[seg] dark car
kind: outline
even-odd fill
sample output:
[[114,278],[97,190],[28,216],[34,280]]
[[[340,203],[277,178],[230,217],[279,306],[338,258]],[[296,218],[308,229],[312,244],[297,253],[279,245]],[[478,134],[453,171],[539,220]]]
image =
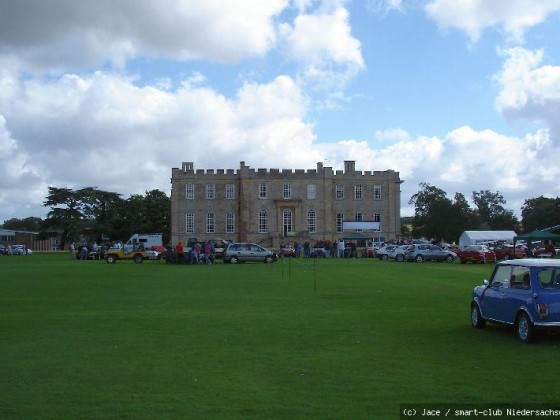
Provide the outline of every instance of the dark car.
[[225,250],[223,256],[223,261],[234,264],[240,262],[258,262],[271,263],[277,260],[277,255],[273,252],[259,245],[252,243],[230,243]]
[[442,248],[436,245],[426,244],[414,244],[407,247],[404,253],[404,259],[408,261],[422,262],[425,261],[444,261],[451,263],[457,258],[457,254],[451,251]]
[[534,341],[536,337],[537,329],[560,329],[560,259],[516,259],[501,262],[495,266],[490,280],[485,280],[483,285],[477,286],[473,289],[471,303],[471,322],[474,327],[479,328],[485,327],[486,321],[514,326],[520,340],[527,343]]

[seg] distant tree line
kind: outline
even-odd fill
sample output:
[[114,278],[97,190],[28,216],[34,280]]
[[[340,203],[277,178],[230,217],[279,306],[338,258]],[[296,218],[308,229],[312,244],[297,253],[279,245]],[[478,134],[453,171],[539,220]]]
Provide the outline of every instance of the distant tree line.
[[[75,190],[65,188],[49,187],[48,194],[43,204],[50,209],[45,219],[30,217],[22,219],[9,219],[3,223],[3,229],[37,231],[44,238],[56,233],[62,232],[61,248],[70,240],[87,239],[100,242],[105,238],[126,240],[134,233],[163,233],[164,244],[169,241],[171,208],[170,199],[165,193],[159,190],[146,191],[145,195],[133,195],[124,200],[118,193],[104,191],[91,187]],[[419,183],[420,190],[410,198],[409,204],[413,204],[415,208],[415,216],[402,219],[403,236],[419,238],[423,237],[438,240],[456,241],[465,230],[514,230],[521,233],[556,225],[560,225],[560,198],[546,198],[542,196],[525,200],[521,210],[522,220],[518,220],[513,211],[506,208],[506,201],[500,193],[484,190],[472,192],[472,201],[475,207],[471,208],[465,196],[457,192],[452,199],[447,197],[447,193],[441,189],[426,183]]]
[[542,197],[527,199],[521,209],[521,222],[515,215],[513,211],[506,208],[506,201],[501,193],[484,190],[472,192],[472,201],[475,207],[471,208],[465,196],[460,193],[455,193],[453,199],[447,197],[447,193],[441,189],[426,183],[419,183],[420,190],[410,198],[409,204],[413,204],[415,208],[415,215],[409,219],[413,229],[409,232],[404,228],[403,234],[408,234],[413,237],[423,237],[432,239],[452,241],[458,239],[465,230],[513,230],[517,232],[527,232],[552,226],[560,225],[560,198],[548,198]]
[[121,198],[121,194],[100,190],[94,187],[88,187],[76,190],[65,188],[49,187],[48,194],[43,204],[50,209],[45,219],[30,217],[23,219],[12,219],[5,221],[3,225],[4,229],[33,231],[40,232],[40,239],[56,234],[62,233],[60,246],[62,250],[67,242],[83,239],[100,243],[106,239],[117,240],[126,240],[134,233],[162,233],[164,242],[169,241],[170,229],[170,215],[171,211],[170,198],[163,192],[159,190],[146,191],[145,195],[133,195],[126,199]]

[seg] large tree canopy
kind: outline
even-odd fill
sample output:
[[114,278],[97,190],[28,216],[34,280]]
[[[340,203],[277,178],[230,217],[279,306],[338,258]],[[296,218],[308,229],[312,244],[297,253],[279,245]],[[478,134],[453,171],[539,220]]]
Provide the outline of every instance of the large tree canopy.
[[126,240],[134,233],[162,233],[169,236],[170,200],[164,193],[158,190],[147,192],[145,196],[135,195],[124,201],[118,193],[103,191],[93,187],[88,187],[74,191],[68,188],[49,187],[49,193],[44,203],[45,207],[50,207],[45,223],[48,227],[62,229],[61,250],[68,240],[76,240],[83,238],[92,241],[102,241],[107,238]]

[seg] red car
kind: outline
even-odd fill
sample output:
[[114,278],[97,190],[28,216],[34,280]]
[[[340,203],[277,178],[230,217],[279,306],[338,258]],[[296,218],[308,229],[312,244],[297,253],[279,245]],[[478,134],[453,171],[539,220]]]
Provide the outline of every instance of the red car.
[[496,254],[485,245],[469,245],[460,252],[460,261],[463,265],[468,262],[479,263],[496,263]]
[[515,248],[509,245],[497,245],[493,248],[494,254],[495,252],[497,260],[507,260],[517,258],[526,258],[526,253],[523,249],[519,248]]

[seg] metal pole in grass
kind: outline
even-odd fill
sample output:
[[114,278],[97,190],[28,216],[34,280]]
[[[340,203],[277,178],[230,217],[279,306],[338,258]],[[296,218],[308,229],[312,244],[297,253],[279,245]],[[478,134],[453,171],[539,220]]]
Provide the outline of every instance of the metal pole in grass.
[[317,275],[316,270],[317,258],[314,258],[314,290],[315,294],[317,290]]

